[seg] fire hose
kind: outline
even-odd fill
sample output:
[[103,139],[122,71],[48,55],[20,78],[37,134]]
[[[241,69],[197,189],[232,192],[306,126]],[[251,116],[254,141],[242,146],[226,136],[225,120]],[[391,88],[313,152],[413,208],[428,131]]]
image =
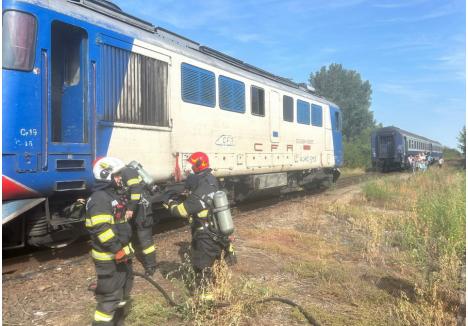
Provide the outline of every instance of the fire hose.
[[[296,303],[291,300],[285,298],[279,297],[267,297],[253,302],[253,304],[261,304],[269,302],[275,302],[273,301],[284,303],[296,308],[301,312],[309,323],[314,326],[320,326],[320,325],[311,314],[308,313],[303,307]],[[134,275],[140,277],[144,279],[154,286],[164,297],[166,299],[170,306],[175,307],[181,306],[177,304],[167,293],[155,280],[148,276],[144,274],[137,272],[133,272]],[[215,305],[218,308],[226,307],[230,305],[229,303],[222,303]]]

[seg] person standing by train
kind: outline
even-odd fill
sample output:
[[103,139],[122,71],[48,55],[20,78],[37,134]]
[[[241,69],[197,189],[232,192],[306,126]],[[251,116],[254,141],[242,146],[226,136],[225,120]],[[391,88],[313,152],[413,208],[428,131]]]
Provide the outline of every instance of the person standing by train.
[[411,168],[413,173],[415,172],[414,169],[414,159],[412,155],[409,155],[408,158],[407,157],[409,167]]
[[444,160],[441,156],[438,160],[438,167],[441,168],[442,168],[442,167],[444,163]]
[[129,220],[133,230],[133,235],[132,239],[134,243],[138,244],[137,248],[137,256],[143,265],[146,276],[153,276],[156,270],[156,250],[152,235],[153,219],[151,205],[147,188],[147,185],[134,167],[127,165],[121,171],[123,185],[126,187],[129,198],[127,205],[126,218]]
[[94,314],[93,325],[122,325],[124,317],[128,314],[130,293],[133,283],[133,273],[131,259],[134,251],[131,242],[131,228],[125,216],[125,201],[121,198],[125,196],[121,172],[125,165],[121,160],[110,157],[105,157],[100,159],[94,164],[93,173],[96,182],[93,193],[87,201],[85,225],[90,234],[92,247],[91,254],[94,261],[97,277],[97,282],[95,293],[97,304]]
[[186,199],[180,204],[170,199],[165,205],[173,216],[191,218],[191,228],[192,240],[191,244],[192,262],[193,267],[196,274],[196,286],[202,289],[200,296],[201,300],[209,301],[214,299],[212,293],[208,292],[206,286],[213,282],[213,277],[211,268],[216,260],[220,259],[224,250],[227,261],[235,262],[235,253],[231,242],[227,237],[216,233],[213,225],[212,210],[209,203],[209,198],[213,198],[214,193],[219,190],[217,179],[212,175],[208,156],[202,152],[195,152],[186,160],[191,164],[194,174],[190,174],[186,180],[185,185],[188,195]]

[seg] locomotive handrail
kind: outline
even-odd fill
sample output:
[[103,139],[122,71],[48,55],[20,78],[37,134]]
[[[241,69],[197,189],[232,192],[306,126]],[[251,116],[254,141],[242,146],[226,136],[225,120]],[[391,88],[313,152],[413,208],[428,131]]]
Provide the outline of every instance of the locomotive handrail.
[[42,49],[41,55],[42,61],[42,104],[44,120],[44,132],[43,130],[44,138],[44,144],[43,163],[43,167],[42,165],[43,170],[47,170],[48,166],[48,143],[49,139],[48,130],[49,125],[48,120],[49,119],[48,112],[48,105],[49,101],[48,92],[48,78],[49,74],[48,67],[48,57],[46,49]]
[[92,113],[91,111],[92,119],[91,123],[92,127],[92,134],[91,132],[92,137],[91,141],[92,147],[92,160],[95,160],[97,156],[97,139],[96,141],[97,133],[97,117],[96,94],[97,96],[96,87],[96,63],[95,61],[91,61],[91,65],[92,83],[91,92],[92,96],[91,107]]

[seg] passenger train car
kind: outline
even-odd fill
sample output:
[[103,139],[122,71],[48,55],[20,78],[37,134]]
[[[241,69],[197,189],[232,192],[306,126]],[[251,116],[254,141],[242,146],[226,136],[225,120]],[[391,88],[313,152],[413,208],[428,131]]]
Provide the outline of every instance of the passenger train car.
[[317,177],[336,179],[343,158],[341,137],[341,112],[336,105],[316,95],[303,84],[297,84],[122,12],[116,5],[104,0],[3,0],[3,110],[2,146],[3,245],[10,248],[27,244],[48,245],[65,241],[75,235],[82,218],[69,216],[64,209],[78,198],[87,198],[93,185],[92,163],[97,157],[114,156],[128,162],[136,159],[161,184],[174,184],[183,180],[188,169],[186,158],[195,151],[204,151],[209,155],[214,172],[233,200],[240,200],[253,192],[268,189],[307,187]]
[[409,167],[408,158],[410,155],[427,154],[435,160],[441,158],[443,148],[440,143],[429,139],[406,131],[393,126],[378,129],[372,132],[371,137],[371,154],[372,164],[375,169],[382,171],[387,171],[393,169],[404,169]]

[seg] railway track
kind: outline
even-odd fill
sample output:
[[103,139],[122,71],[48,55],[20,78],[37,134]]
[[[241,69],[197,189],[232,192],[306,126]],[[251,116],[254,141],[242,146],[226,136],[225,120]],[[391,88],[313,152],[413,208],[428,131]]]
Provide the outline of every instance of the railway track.
[[[86,261],[89,257],[90,244],[88,240],[83,240],[74,243],[66,247],[54,249],[29,249],[29,251],[22,251],[17,255],[3,259],[2,278],[3,282],[32,279],[37,275],[55,269],[60,269],[72,265],[77,265]],[[245,212],[264,208],[281,202],[287,200],[297,200],[301,198],[313,196],[319,196],[325,192],[322,190],[307,190],[287,193],[276,197],[260,198],[253,201],[248,201],[237,206],[233,207],[233,214],[235,218],[242,218]],[[173,220],[167,220],[155,226],[154,233],[156,243],[162,241],[174,233],[187,231],[189,227],[185,221],[181,219],[175,219]],[[380,173],[370,172],[362,175],[357,175],[340,178],[337,183],[333,185],[331,189],[337,189],[344,188],[361,183],[381,175]]]

